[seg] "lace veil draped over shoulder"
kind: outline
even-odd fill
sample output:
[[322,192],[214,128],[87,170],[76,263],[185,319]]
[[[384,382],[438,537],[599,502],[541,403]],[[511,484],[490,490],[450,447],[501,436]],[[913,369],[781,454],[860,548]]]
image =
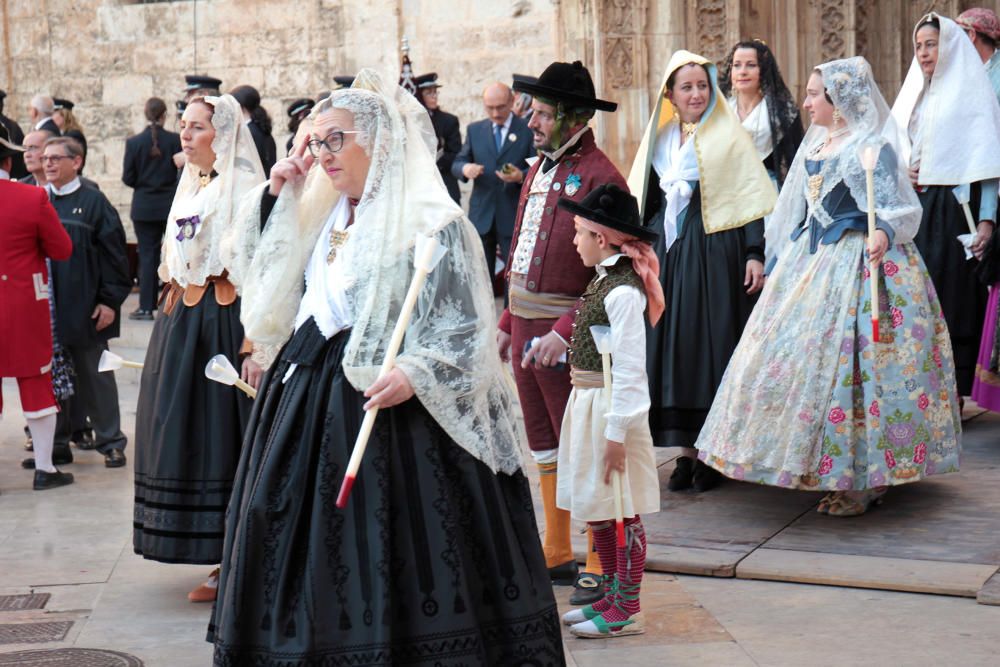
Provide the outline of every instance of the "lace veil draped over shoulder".
[[[338,257],[343,266],[353,325],[343,359],[344,373],[355,388],[364,391],[376,378],[413,273],[413,247],[417,233],[434,236],[449,250],[428,278],[419,298],[396,365],[407,375],[424,407],[457,443],[495,471],[511,473],[519,469],[521,432],[511,410],[512,396],[504,383],[495,339],[496,325],[492,292],[478,234],[448,195],[434,162],[436,140],[427,113],[411,94],[368,69],[360,71],[352,88],[336,90],[313,110],[314,117],[334,108],[352,112],[358,139],[372,158],[363,194],[355,209],[355,221]],[[301,295],[303,272],[318,235],[339,196],[322,170],[313,168],[302,186],[283,188],[261,236],[260,245],[244,280],[243,321],[249,338],[257,343],[278,344],[290,336]],[[245,214],[251,219],[259,215],[260,189],[248,196]]]
[[[251,135],[243,119],[240,104],[229,94],[218,97],[206,97],[206,102],[214,108],[212,123],[216,133],[211,147],[216,156],[214,167],[217,176],[204,194],[205,198],[200,214],[202,228],[193,239],[178,242],[174,237],[178,230],[177,219],[189,215],[190,202],[198,195],[200,187],[198,168],[188,163],[183,169],[168,218],[166,239],[163,246],[163,263],[160,268],[160,276],[164,281],[175,280],[182,286],[204,284],[209,276],[218,276],[234,265],[249,262],[255,247],[255,237],[250,237],[245,246],[236,248],[232,240],[237,228],[236,203],[250,190],[264,181],[265,175]],[[184,242],[183,251],[177,246]]]
[[901,151],[896,124],[874,79],[870,65],[862,56],[828,62],[818,67],[827,93],[844,119],[850,131],[835,154],[825,158],[821,172],[823,178],[819,196],[814,202],[807,195],[809,178],[804,162],[827,138],[829,129],[815,124],[810,127],[796,155],[765,232],[768,258],[778,256],[790,241],[793,230],[807,220],[807,214],[815,216],[824,227],[833,223],[832,217],[822,206],[823,199],[838,183],[845,182],[861,211],[869,211],[865,173],[860,160],[860,150],[870,146],[879,152],[875,172],[875,209],[878,219],[893,227],[896,244],[912,241],[919,227],[922,212],[918,198],[910,184],[905,163],[899,157]]

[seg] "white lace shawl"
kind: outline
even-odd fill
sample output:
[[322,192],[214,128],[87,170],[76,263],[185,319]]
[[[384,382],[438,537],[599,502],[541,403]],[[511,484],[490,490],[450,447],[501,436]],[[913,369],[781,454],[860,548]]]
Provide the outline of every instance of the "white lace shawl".
[[835,154],[825,157],[821,172],[823,179],[818,199],[814,202],[808,198],[808,175],[804,162],[827,138],[829,130],[816,124],[810,127],[794,159],[765,231],[768,260],[780,254],[790,241],[793,230],[807,219],[807,214],[815,216],[824,227],[833,223],[832,216],[822,207],[822,202],[838,183],[845,182],[861,211],[867,212],[869,207],[865,172],[860,163],[859,150],[870,145],[880,153],[874,174],[876,217],[894,230],[894,244],[910,242],[919,228],[922,212],[919,201],[909,181],[905,161],[899,159],[900,151],[897,128],[889,109],[874,80],[869,63],[862,56],[829,62],[819,66],[826,90],[851,130]]
[[[384,82],[373,70],[361,70],[352,88],[334,91],[328,101],[315,107],[314,116],[334,107],[352,112],[359,138],[372,159],[363,195],[355,209],[355,221],[337,259],[353,283],[346,292],[354,324],[344,355],[343,368],[353,387],[364,391],[376,378],[413,272],[413,247],[416,234],[434,235],[449,250],[428,278],[418,300],[396,365],[405,372],[423,406],[456,443],[496,472],[513,473],[521,467],[519,443],[525,439],[512,410],[512,395],[504,383],[495,336],[496,323],[492,292],[478,233],[448,195],[434,161],[436,141],[427,113],[405,89]],[[279,343],[290,335],[301,295],[303,271],[318,234],[337,197],[326,174],[314,167],[302,188],[284,187],[268,220],[244,288],[242,317],[248,336],[256,342]],[[246,208],[250,216],[259,215],[260,191],[253,192]]]
[[233,270],[251,260],[256,244],[256,235],[249,235],[242,244],[234,244],[236,230],[233,223],[238,200],[249,190],[264,180],[264,172],[250,132],[244,122],[240,105],[231,95],[218,97],[207,97],[206,101],[215,108],[211,122],[217,133],[211,144],[216,156],[214,169],[217,174],[210,189],[205,192],[199,208],[200,223],[194,238],[177,241],[177,219],[190,216],[191,202],[199,193],[200,181],[197,167],[188,163],[183,170],[168,217],[160,276],[165,281],[173,279],[183,287],[204,284],[209,276],[222,274],[225,269]]
[[[768,111],[767,98],[762,96],[761,100],[741,122],[742,127],[749,133],[761,159],[766,159],[773,151],[773,136]],[[728,98],[728,103],[735,113],[738,113],[738,102],[736,96]]]
[[[924,17],[916,26],[931,18],[936,18],[940,26],[938,58],[934,73],[929,79],[925,77],[915,57],[893,106],[892,113],[901,132],[899,140],[902,160],[907,164],[919,165],[919,184],[924,185],[960,185],[1000,177],[1000,107],[980,57],[963,29],[949,18],[932,13]],[[920,141],[911,146],[910,123],[920,100],[916,134]],[[919,151],[919,155],[911,156],[911,150]]]

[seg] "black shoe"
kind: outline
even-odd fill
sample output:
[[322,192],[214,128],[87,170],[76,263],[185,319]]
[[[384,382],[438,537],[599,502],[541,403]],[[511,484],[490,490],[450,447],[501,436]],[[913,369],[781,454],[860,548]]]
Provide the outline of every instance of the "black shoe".
[[26,438],[26,442],[24,446],[25,451],[33,451],[33,439],[29,428],[27,425],[24,427],[24,431]]
[[574,585],[577,577],[578,568],[575,559],[548,569],[550,578],[553,585],[567,586]]
[[667,484],[667,489],[673,492],[685,490],[691,488],[692,484],[695,463],[694,459],[684,456],[682,456],[675,460],[675,468],[670,477]]
[[73,483],[75,477],[70,473],[64,473],[60,471],[48,472],[36,470],[34,474],[33,490],[45,490],[68,485]]
[[86,429],[75,433],[71,436],[70,440],[78,449],[85,450],[95,450],[98,446],[95,437],[93,429]]
[[153,321],[154,317],[152,310],[145,310],[140,308],[136,310],[129,314],[129,320]]
[[606,595],[604,580],[604,576],[586,572],[580,572],[574,585],[575,589],[569,599],[570,604],[576,606],[592,604],[602,599]]
[[[72,452],[68,445],[56,445],[53,450],[52,461],[54,465],[64,465],[73,463],[74,460]],[[32,457],[22,459],[22,467],[26,469],[35,469],[35,459]]]
[[108,468],[116,468],[126,466],[126,458],[122,450],[118,449],[113,449],[104,453],[105,461],[105,466]]
[[699,460],[695,463],[692,485],[696,492],[704,492],[712,489],[719,485],[723,478],[721,473]]

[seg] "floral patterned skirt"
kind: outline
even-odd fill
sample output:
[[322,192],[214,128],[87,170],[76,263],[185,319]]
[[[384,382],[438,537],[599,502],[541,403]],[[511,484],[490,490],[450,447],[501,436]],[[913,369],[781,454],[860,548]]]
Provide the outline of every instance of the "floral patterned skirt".
[[958,471],[961,429],[953,359],[947,327],[932,282],[913,243],[890,246],[879,273],[880,343],[872,343],[870,276],[864,261],[865,235],[849,231],[837,244],[822,245],[810,255],[807,234],[792,245],[772,273],[731,360],[697,444],[702,460],[732,478],[788,488],[812,490],[857,490],[916,481],[933,474]]

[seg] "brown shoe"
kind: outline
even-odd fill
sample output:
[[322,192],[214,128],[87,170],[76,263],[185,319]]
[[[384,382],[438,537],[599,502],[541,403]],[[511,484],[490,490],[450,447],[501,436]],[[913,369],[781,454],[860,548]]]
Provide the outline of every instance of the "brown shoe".
[[194,603],[213,602],[216,600],[219,575],[219,570],[217,567],[209,576],[207,580],[187,594],[190,602]]

